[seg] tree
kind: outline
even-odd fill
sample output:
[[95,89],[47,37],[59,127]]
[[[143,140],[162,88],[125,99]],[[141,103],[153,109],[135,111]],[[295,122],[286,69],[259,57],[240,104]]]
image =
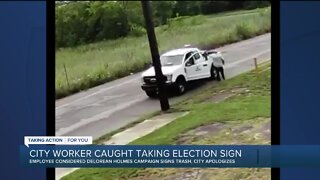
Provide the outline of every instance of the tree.
[[245,1],[244,4],[244,8],[247,9],[252,9],[265,7],[270,6],[270,1]]
[[201,11],[200,8],[201,3],[204,3],[200,1],[177,1],[174,7],[173,12],[175,16],[190,16],[200,14]]
[[172,17],[173,13],[173,7],[175,6],[176,2],[174,1],[152,1],[151,6],[152,4],[152,8],[154,20],[155,26],[157,26],[162,25],[167,23],[168,18]]
[[91,39],[95,41],[107,39],[113,39],[127,35],[129,31],[129,27],[126,14],[123,6],[118,2],[112,2],[94,1],[90,3],[88,11],[90,15],[88,19],[88,25],[89,29],[88,34],[90,35]]
[[201,6],[200,4],[202,14],[209,14],[221,12],[225,11],[230,10],[230,2],[228,1],[205,1],[201,2]]
[[88,7],[87,3],[79,2],[75,3],[72,3],[66,4],[62,6],[58,6],[56,9],[56,39],[57,45],[58,47],[63,46],[73,46],[80,43],[81,42],[85,42],[86,40],[86,29],[87,29],[85,21],[87,19],[88,15],[88,13],[84,10]]

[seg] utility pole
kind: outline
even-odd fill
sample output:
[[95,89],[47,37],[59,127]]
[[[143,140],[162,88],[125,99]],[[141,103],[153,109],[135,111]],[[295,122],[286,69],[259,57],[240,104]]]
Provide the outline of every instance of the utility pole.
[[165,82],[164,76],[162,72],[161,67],[160,58],[158,49],[157,42],[154,29],[154,25],[152,19],[151,10],[149,1],[141,1],[143,13],[145,21],[149,44],[152,57],[153,66],[154,66],[157,84],[159,92],[159,96],[161,108],[162,111],[166,111],[170,108],[166,91],[164,84]]

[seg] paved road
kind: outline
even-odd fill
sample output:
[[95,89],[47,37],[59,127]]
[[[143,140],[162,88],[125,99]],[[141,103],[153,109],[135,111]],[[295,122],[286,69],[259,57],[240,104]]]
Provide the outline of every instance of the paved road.
[[[155,99],[149,99],[140,88],[140,72],[96,87],[56,101],[56,135],[84,135],[93,136],[94,139],[102,135],[117,129],[137,119],[143,115],[160,109],[159,101]],[[254,67],[253,58],[257,57],[260,62],[270,58],[271,50],[271,33],[257,37],[217,49],[222,52],[226,60],[226,70],[225,72],[227,79],[241,73],[249,70]],[[169,99],[170,104],[186,98],[194,93],[198,93],[196,88],[180,97],[173,97]],[[216,82],[205,82],[208,83],[218,83]]]

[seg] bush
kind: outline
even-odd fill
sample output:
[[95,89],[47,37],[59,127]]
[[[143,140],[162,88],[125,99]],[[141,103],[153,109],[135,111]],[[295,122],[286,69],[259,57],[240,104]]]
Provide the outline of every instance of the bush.
[[261,8],[270,6],[270,1],[244,1],[244,5],[243,5],[245,9],[250,9]]
[[127,19],[127,15],[124,8],[121,3],[95,1],[97,2],[71,2],[62,6],[57,6],[56,8],[55,23],[56,27],[55,31],[56,39],[56,43],[57,47],[69,47],[87,43],[109,39],[113,39],[126,36],[129,32],[129,24]]
[[201,10],[202,13],[205,14],[209,14],[221,12],[225,11],[230,10],[229,5],[230,5],[228,1],[203,1],[200,6]]
[[145,28],[136,24],[131,24],[130,31],[129,35],[132,36],[136,37],[141,36],[146,34],[146,32]]
[[247,23],[242,23],[237,25],[236,26],[236,32],[237,36],[241,39],[246,39],[252,36],[252,27]]

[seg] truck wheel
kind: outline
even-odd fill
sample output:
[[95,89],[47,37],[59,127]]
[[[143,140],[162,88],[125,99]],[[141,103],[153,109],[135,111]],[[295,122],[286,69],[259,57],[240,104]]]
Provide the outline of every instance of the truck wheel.
[[176,83],[176,88],[178,95],[181,95],[185,93],[186,89],[186,81],[183,79],[179,79]]
[[214,68],[212,65],[210,71],[210,76],[209,80],[214,80],[215,78],[215,73],[216,73]]
[[151,98],[156,98],[157,96],[157,92],[155,91],[145,91],[146,95]]

